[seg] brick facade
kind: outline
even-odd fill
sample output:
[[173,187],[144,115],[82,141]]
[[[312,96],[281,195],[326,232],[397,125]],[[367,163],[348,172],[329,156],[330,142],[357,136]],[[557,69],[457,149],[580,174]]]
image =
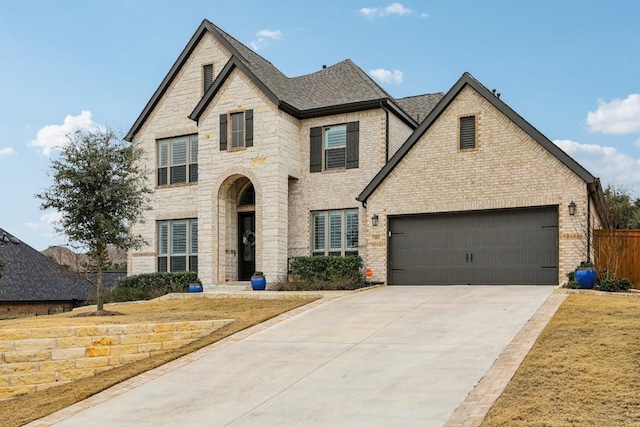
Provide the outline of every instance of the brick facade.
[[[586,258],[586,224],[587,188],[586,183],[473,89],[467,86],[452,102],[367,201],[367,212],[379,214],[380,221],[377,227],[368,226],[367,236],[370,242],[367,263],[374,273],[373,280],[387,281],[387,216],[424,213],[454,212],[539,206],[557,206],[559,217],[559,283],[566,279],[565,274]],[[458,118],[467,115],[476,115],[476,148],[472,150],[459,150]],[[572,200],[578,206],[575,216],[570,216],[567,207]],[[599,226],[599,219],[592,204],[592,220]]]

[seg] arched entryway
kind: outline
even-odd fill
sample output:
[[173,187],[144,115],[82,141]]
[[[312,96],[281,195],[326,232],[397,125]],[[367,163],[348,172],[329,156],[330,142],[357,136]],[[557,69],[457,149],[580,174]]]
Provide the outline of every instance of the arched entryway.
[[218,281],[248,281],[259,266],[257,261],[260,251],[261,244],[258,231],[260,223],[256,216],[256,189],[251,179],[244,175],[234,174],[225,179],[219,189],[218,198],[218,244],[219,252],[218,256],[219,264]]

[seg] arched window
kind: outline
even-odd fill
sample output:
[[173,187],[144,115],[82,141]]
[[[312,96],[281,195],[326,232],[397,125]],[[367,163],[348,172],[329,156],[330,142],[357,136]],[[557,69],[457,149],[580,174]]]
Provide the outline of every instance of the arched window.
[[239,202],[239,206],[244,206],[255,205],[255,193],[254,186],[250,183],[244,190]]

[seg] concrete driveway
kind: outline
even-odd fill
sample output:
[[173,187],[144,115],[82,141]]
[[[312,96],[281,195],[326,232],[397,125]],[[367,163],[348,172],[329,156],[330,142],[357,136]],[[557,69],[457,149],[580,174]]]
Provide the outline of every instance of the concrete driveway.
[[442,426],[524,325],[553,291],[553,286],[448,286],[444,287],[380,287],[330,300],[227,345],[217,347],[204,356],[149,381],[140,380],[140,385],[61,421],[56,426],[116,425],[129,426]]

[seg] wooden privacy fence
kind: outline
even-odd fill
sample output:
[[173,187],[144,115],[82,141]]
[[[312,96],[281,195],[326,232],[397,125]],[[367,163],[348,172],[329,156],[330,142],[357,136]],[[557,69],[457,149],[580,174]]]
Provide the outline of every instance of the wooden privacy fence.
[[595,258],[594,262],[596,267],[599,271],[607,270],[613,273],[618,278],[628,278],[632,284],[633,288],[640,289],[640,230],[594,230],[594,252]]

